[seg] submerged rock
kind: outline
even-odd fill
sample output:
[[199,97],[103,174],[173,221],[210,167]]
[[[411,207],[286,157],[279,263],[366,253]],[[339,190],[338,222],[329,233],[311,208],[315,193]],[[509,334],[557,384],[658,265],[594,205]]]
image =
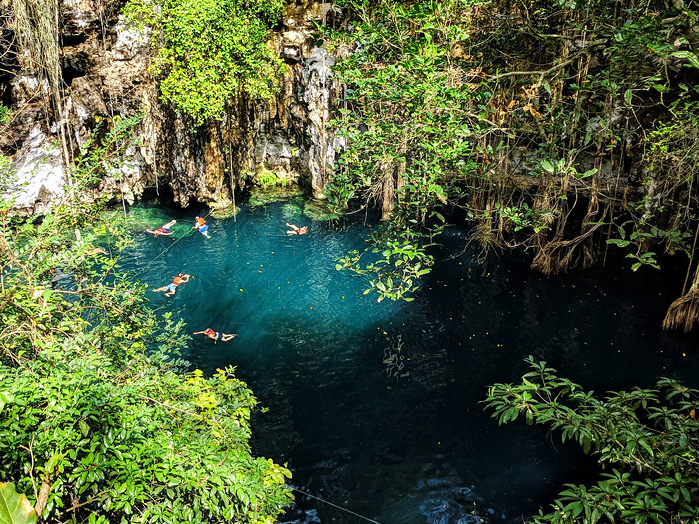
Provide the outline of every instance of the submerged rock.
[[[275,187],[263,189],[256,189],[251,192],[248,203],[251,207],[264,206],[272,203],[289,199],[294,197],[298,197],[303,194],[301,189],[295,186],[288,186],[286,187]],[[301,209],[302,204],[298,207]]]
[[340,216],[329,208],[325,201],[310,200],[305,203],[303,210],[304,215],[314,220],[324,221],[336,219]]

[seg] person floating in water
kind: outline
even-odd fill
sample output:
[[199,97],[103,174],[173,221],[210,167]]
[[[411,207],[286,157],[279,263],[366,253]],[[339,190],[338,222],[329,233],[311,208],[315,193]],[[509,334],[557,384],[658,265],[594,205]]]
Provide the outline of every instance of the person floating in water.
[[175,294],[177,288],[180,284],[188,282],[192,275],[180,273],[173,279],[172,283],[162,287],[153,289],[152,291],[157,292],[164,292],[165,296],[171,296]]
[[307,234],[308,230],[308,226],[303,226],[299,228],[299,227],[293,224],[291,224],[287,222],[285,225],[291,229],[286,232],[288,236],[289,235],[303,235]]
[[156,236],[156,237],[161,235],[168,236],[173,234],[170,229],[176,222],[176,220],[172,220],[166,224],[154,230],[152,229],[146,229],[147,232]]
[[226,342],[231,340],[237,336],[237,334],[228,334],[216,331],[210,328],[206,328],[205,330],[192,333],[195,335],[202,334],[215,341],[215,344],[219,340]]
[[210,238],[210,237],[208,233],[209,226],[205,224],[205,219],[201,217],[197,216],[196,218],[195,216],[195,223],[193,227],[193,229],[197,229],[201,234],[208,238]]

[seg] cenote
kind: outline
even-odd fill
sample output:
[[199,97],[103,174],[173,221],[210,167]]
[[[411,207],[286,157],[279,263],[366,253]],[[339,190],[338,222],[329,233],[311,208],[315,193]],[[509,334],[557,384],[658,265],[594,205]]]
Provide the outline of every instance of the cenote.
[[[351,249],[362,249],[373,224],[364,215],[319,222],[303,214],[304,200],[295,198],[256,206],[244,203],[235,219],[219,220],[209,217],[211,239],[190,230],[195,214],[207,215],[206,208],[179,209],[156,204],[133,208],[128,213],[136,228],[155,227],[175,217],[173,238],[137,233],[137,245],[121,262],[151,289],[168,284],[179,271],[195,276],[171,298],[149,291],[152,307],[185,320],[189,333],[209,328],[239,336],[226,344],[194,335],[184,357],[207,374],[222,366],[235,366],[237,376],[249,384],[263,408],[253,416],[253,452],[290,466],[297,504],[284,518],[284,522],[377,522],[384,524],[517,523],[548,505],[566,482],[583,482],[597,476],[597,464],[573,445],[561,445],[560,434],[519,422],[500,427],[480,403],[492,383],[517,381],[527,368],[523,360],[528,355],[546,361],[562,375],[596,391],[652,386],[658,376],[678,377],[696,388],[699,365],[695,338],[661,332],[660,325],[666,308],[681,287],[684,274],[609,267],[546,279],[530,272],[526,254],[479,258],[475,251],[464,250],[468,233],[455,227],[448,230],[435,252],[436,264],[412,302],[377,302],[375,294],[364,295],[366,281],[335,269],[335,260]],[[307,236],[286,236],[285,221],[310,226]]]

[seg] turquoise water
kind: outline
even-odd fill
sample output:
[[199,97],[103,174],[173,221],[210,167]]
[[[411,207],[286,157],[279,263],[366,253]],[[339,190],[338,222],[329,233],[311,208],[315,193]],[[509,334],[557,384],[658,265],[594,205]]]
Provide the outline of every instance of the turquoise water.
[[[190,230],[195,214],[207,215],[204,209],[179,210],[163,206],[129,211],[152,228],[176,217],[173,238],[137,233],[138,246],[126,255],[122,264],[152,288],[167,285],[179,271],[195,276],[171,297],[149,291],[153,307],[185,319],[190,332],[211,328],[239,335],[233,341],[216,343],[201,336],[193,337],[185,357],[207,373],[226,365],[236,366],[238,377],[247,382],[267,411],[254,414],[254,452],[290,465],[298,505],[283,519],[287,522],[367,523],[366,517],[382,524],[449,524],[517,522],[546,505],[564,482],[584,480],[594,473],[594,463],[545,429],[518,424],[499,427],[480,404],[490,383],[517,380],[526,369],[522,359],[532,353],[570,378],[596,390],[652,385],[657,375],[677,376],[696,387],[699,368],[695,337],[663,334],[659,327],[666,307],[681,288],[682,273],[664,281],[658,272],[597,272],[547,279],[529,273],[525,257],[491,258],[480,264],[472,252],[463,251],[466,235],[455,227],[444,236],[443,247],[435,251],[437,265],[412,303],[376,302],[375,294],[364,295],[365,281],[334,269],[336,259],[351,249],[363,248],[371,227],[364,216],[319,223],[297,213],[299,209],[282,202],[254,208],[244,204],[235,221],[209,219],[211,239]],[[310,227],[309,234],[299,237],[286,235],[285,221]],[[313,499],[317,496],[354,514]]]

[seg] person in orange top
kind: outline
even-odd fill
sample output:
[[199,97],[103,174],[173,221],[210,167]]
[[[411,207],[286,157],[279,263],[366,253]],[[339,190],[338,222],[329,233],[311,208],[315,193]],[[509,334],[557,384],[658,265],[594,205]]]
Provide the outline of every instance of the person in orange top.
[[154,292],[164,292],[165,296],[171,296],[175,294],[177,286],[181,285],[180,284],[188,282],[191,277],[192,276],[188,274],[178,273],[178,275],[173,279],[172,283],[167,285],[159,288],[153,289]]
[[206,328],[205,330],[192,333],[195,335],[202,334],[215,341],[215,344],[219,340],[226,341],[230,341],[238,335],[236,334],[228,334],[220,332],[215,331],[210,328]]
[[205,219],[201,217],[197,216],[196,218],[195,216],[195,225],[194,223],[193,229],[197,229],[200,233],[204,235],[205,237],[210,238],[208,232],[209,226],[205,224]]

